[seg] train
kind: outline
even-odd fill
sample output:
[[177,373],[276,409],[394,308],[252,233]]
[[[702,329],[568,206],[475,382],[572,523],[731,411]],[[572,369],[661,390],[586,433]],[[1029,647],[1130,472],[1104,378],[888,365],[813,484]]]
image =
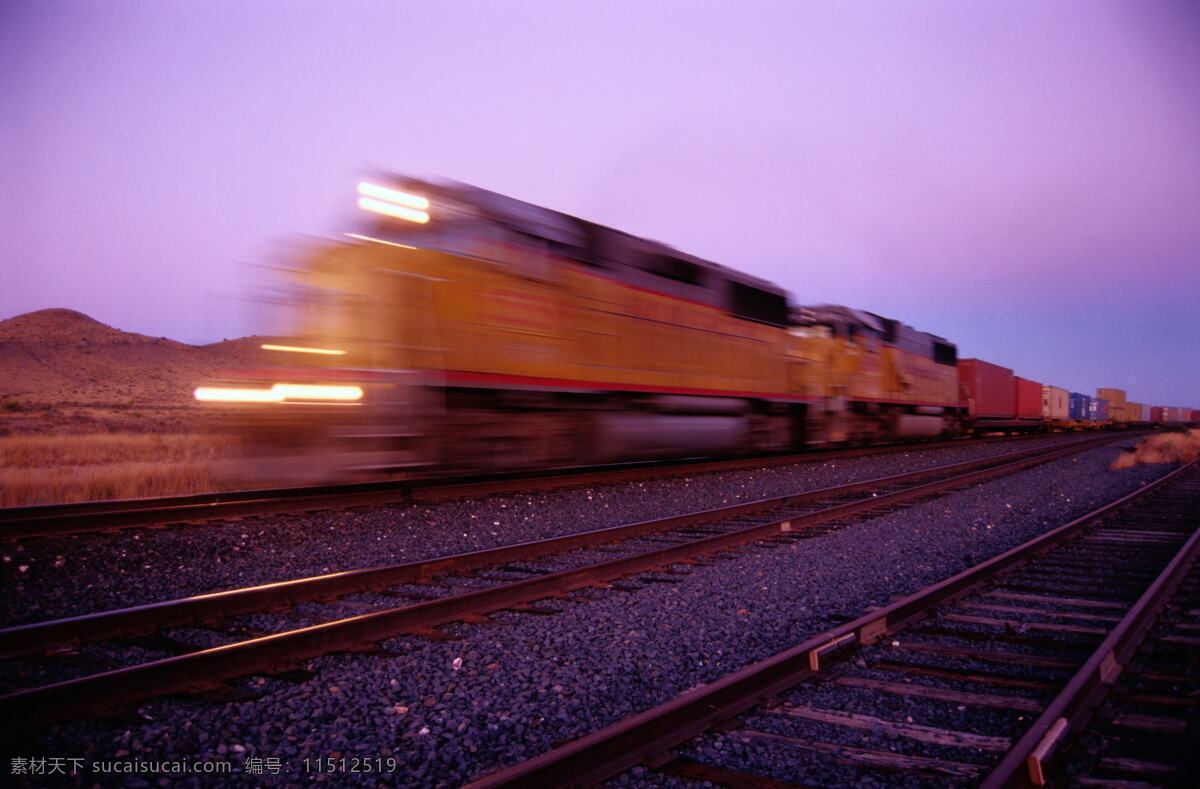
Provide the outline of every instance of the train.
[[195,398],[232,418],[250,448],[278,473],[312,478],[407,470],[433,473],[502,471],[683,457],[749,455],[807,448],[955,437],[985,430],[1033,430],[1147,423],[1123,399],[1057,397],[1062,390],[1014,376],[1012,370],[979,360],[958,358],[955,343],[892,318],[845,306],[796,304],[785,290],[770,282],[653,241],[473,186],[382,173],[357,185],[358,226],[341,238],[318,244],[284,272],[289,340],[262,344],[270,362],[258,368],[235,370],[195,390]]

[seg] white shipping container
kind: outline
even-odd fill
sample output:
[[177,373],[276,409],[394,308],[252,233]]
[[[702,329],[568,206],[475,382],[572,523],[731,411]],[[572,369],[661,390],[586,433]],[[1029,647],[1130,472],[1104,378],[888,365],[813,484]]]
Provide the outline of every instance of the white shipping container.
[[1068,400],[1068,390],[1048,385],[1042,385],[1042,414],[1045,419],[1066,421],[1069,417]]
[[1150,422],[1151,416],[1151,406],[1148,404],[1141,404],[1141,417],[1140,421],[1145,422]]

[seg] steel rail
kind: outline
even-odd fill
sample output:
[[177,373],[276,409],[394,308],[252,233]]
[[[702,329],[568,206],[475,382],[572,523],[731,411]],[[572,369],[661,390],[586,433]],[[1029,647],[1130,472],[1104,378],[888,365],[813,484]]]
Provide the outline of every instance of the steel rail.
[[470,789],[501,787],[587,787],[648,760],[652,761],[720,721],[739,714],[817,674],[831,658],[855,644],[869,645],[922,619],[934,609],[966,595],[1027,560],[1061,544],[1093,524],[1133,504],[1195,470],[1197,460],[1120,499],[930,587],[807,640],[790,649],[746,667],[711,684],[690,690],[659,706],[614,723],[594,733],[467,784]]
[[644,479],[682,472],[705,473],[839,459],[982,443],[1007,442],[1029,437],[1028,436],[883,445],[875,447],[719,460],[651,461],[583,469],[576,467],[528,472],[510,472],[473,476],[381,481],[299,487],[219,492],[161,497],[0,508],[0,542],[118,529],[333,508],[433,501],[459,497]]
[[983,782],[980,789],[997,789],[1010,786],[1044,786],[1047,782],[1048,768],[1070,736],[1084,730],[1097,707],[1121,675],[1161,611],[1200,555],[1200,528],[1192,535],[1121,620]]
[[[0,658],[58,650],[108,638],[134,636],[171,627],[216,622],[230,616],[288,607],[302,602],[372,591],[406,583],[423,582],[438,576],[471,571],[617,541],[839,497],[938,476],[962,474],[974,469],[986,470],[1027,459],[1080,451],[1097,439],[1090,439],[1063,447],[1037,448],[902,474],[640,522],[619,525],[557,537],[395,565],[333,573],[220,592],[0,629]],[[865,502],[878,507],[881,499],[876,497]],[[852,514],[847,507],[841,514]]]
[[[817,521],[848,515],[980,481],[990,476],[1011,473],[1076,452],[1097,442],[1089,440],[977,470],[965,472],[916,487],[861,499],[808,514],[775,516],[766,522],[709,537],[578,568],[230,644],[46,686],[19,691],[0,697],[0,719],[30,727],[80,715],[95,714],[169,693],[200,690],[240,676],[278,671],[305,659],[333,652],[359,650],[383,639],[422,630],[464,618],[521,605],[653,569],[758,539],[796,530]],[[695,522],[712,521],[711,511],[679,517]],[[722,508],[722,518],[746,507]],[[909,475],[896,475],[882,480],[895,480]],[[856,483],[862,489],[872,483]],[[1012,455],[1030,455],[1031,450]]]

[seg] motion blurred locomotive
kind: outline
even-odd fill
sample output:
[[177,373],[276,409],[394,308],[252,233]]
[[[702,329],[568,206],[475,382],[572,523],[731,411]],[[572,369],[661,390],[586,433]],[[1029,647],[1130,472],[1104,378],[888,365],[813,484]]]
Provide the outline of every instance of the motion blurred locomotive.
[[254,447],[272,455],[277,470],[315,477],[346,471],[437,470],[505,470],[657,458],[765,453],[801,447],[957,436],[972,427],[972,399],[961,392],[955,345],[880,315],[840,306],[798,306],[771,283],[651,241],[472,186],[387,176],[357,186],[364,225],[344,241],[323,243],[289,274],[290,341],[265,346],[278,366],[233,372],[227,379],[196,390],[196,398],[229,408]]

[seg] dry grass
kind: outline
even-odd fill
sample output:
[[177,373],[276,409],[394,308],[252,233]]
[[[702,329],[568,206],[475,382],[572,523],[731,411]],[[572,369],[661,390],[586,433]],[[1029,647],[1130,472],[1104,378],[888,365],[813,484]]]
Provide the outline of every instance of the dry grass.
[[1186,432],[1173,432],[1158,434],[1144,439],[1137,444],[1133,452],[1123,452],[1109,468],[1115,470],[1145,464],[1190,462],[1200,456],[1200,430],[1194,429]]
[[235,450],[233,439],[223,435],[197,433],[173,434],[131,433],[94,433],[59,436],[0,436],[0,468],[42,468],[62,466],[85,466],[131,462],[175,463],[211,460],[227,457]]
[[237,442],[228,436],[205,433],[167,434],[126,433],[92,433],[87,434],[52,436],[0,436],[0,506],[17,506],[91,500],[185,494],[240,487],[234,473]]
[[223,464],[218,462],[163,464],[148,462],[128,462],[102,465],[51,469],[17,469],[0,473],[0,506],[17,506],[111,499],[117,499],[197,493],[239,487]]

